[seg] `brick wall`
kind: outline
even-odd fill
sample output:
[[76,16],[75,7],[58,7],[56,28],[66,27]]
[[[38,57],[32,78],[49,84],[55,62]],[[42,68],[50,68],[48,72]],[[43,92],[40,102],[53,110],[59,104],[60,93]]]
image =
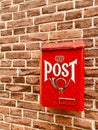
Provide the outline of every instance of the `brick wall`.
[[[0,130],[56,130],[98,130],[98,67],[98,6],[98,0],[0,0]],[[56,109],[45,108],[39,105],[39,93],[40,85],[39,87],[40,68],[39,64],[40,60],[40,48],[43,43],[51,42],[70,41],[74,40],[83,40],[86,42],[85,55],[85,110],[82,112],[65,111]]]

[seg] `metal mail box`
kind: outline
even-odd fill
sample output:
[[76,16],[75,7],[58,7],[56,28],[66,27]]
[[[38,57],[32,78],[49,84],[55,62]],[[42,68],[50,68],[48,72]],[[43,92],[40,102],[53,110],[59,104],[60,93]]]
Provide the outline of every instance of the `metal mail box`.
[[41,64],[40,73],[40,104],[47,107],[56,108],[67,110],[82,111],[84,108],[84,51],[85,43],[82,41],[78,41],[76,42],[68,42],[54,43],[50,43],[44,44],[41,48],[41,59],[40,66]]

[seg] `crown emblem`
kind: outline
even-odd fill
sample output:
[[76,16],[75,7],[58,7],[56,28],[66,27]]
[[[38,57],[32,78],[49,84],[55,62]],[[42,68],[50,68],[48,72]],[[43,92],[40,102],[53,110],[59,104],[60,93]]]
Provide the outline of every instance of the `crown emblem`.
[[59,63],[64,61],[65,57],[61,55],[57,56],[55,56],[55,61]]

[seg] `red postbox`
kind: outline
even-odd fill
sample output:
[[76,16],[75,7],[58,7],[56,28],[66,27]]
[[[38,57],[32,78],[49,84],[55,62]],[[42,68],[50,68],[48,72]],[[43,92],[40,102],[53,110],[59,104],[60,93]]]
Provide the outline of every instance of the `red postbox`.
[[47,107],[57,108],[67,110],[82,111],[84,108],[84,47],[85,45],[83,41],[78,41],[80,42],[72,42],[54,43],[48,43],[43,45],[41,49],[41,57],[40,84],[41,88],[40,89],[40,104]]

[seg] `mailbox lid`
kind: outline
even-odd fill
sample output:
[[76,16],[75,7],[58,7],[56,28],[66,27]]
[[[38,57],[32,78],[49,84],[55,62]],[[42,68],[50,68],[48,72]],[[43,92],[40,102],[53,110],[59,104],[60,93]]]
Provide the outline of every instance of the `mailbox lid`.
[[74,42],[68,42],[54,43],[47,43],[43,45],[41,49],[44,50],[53,50],[66,49],[75,49],[84,48],[85,46],[85,42],[83,41],[78,41]]

